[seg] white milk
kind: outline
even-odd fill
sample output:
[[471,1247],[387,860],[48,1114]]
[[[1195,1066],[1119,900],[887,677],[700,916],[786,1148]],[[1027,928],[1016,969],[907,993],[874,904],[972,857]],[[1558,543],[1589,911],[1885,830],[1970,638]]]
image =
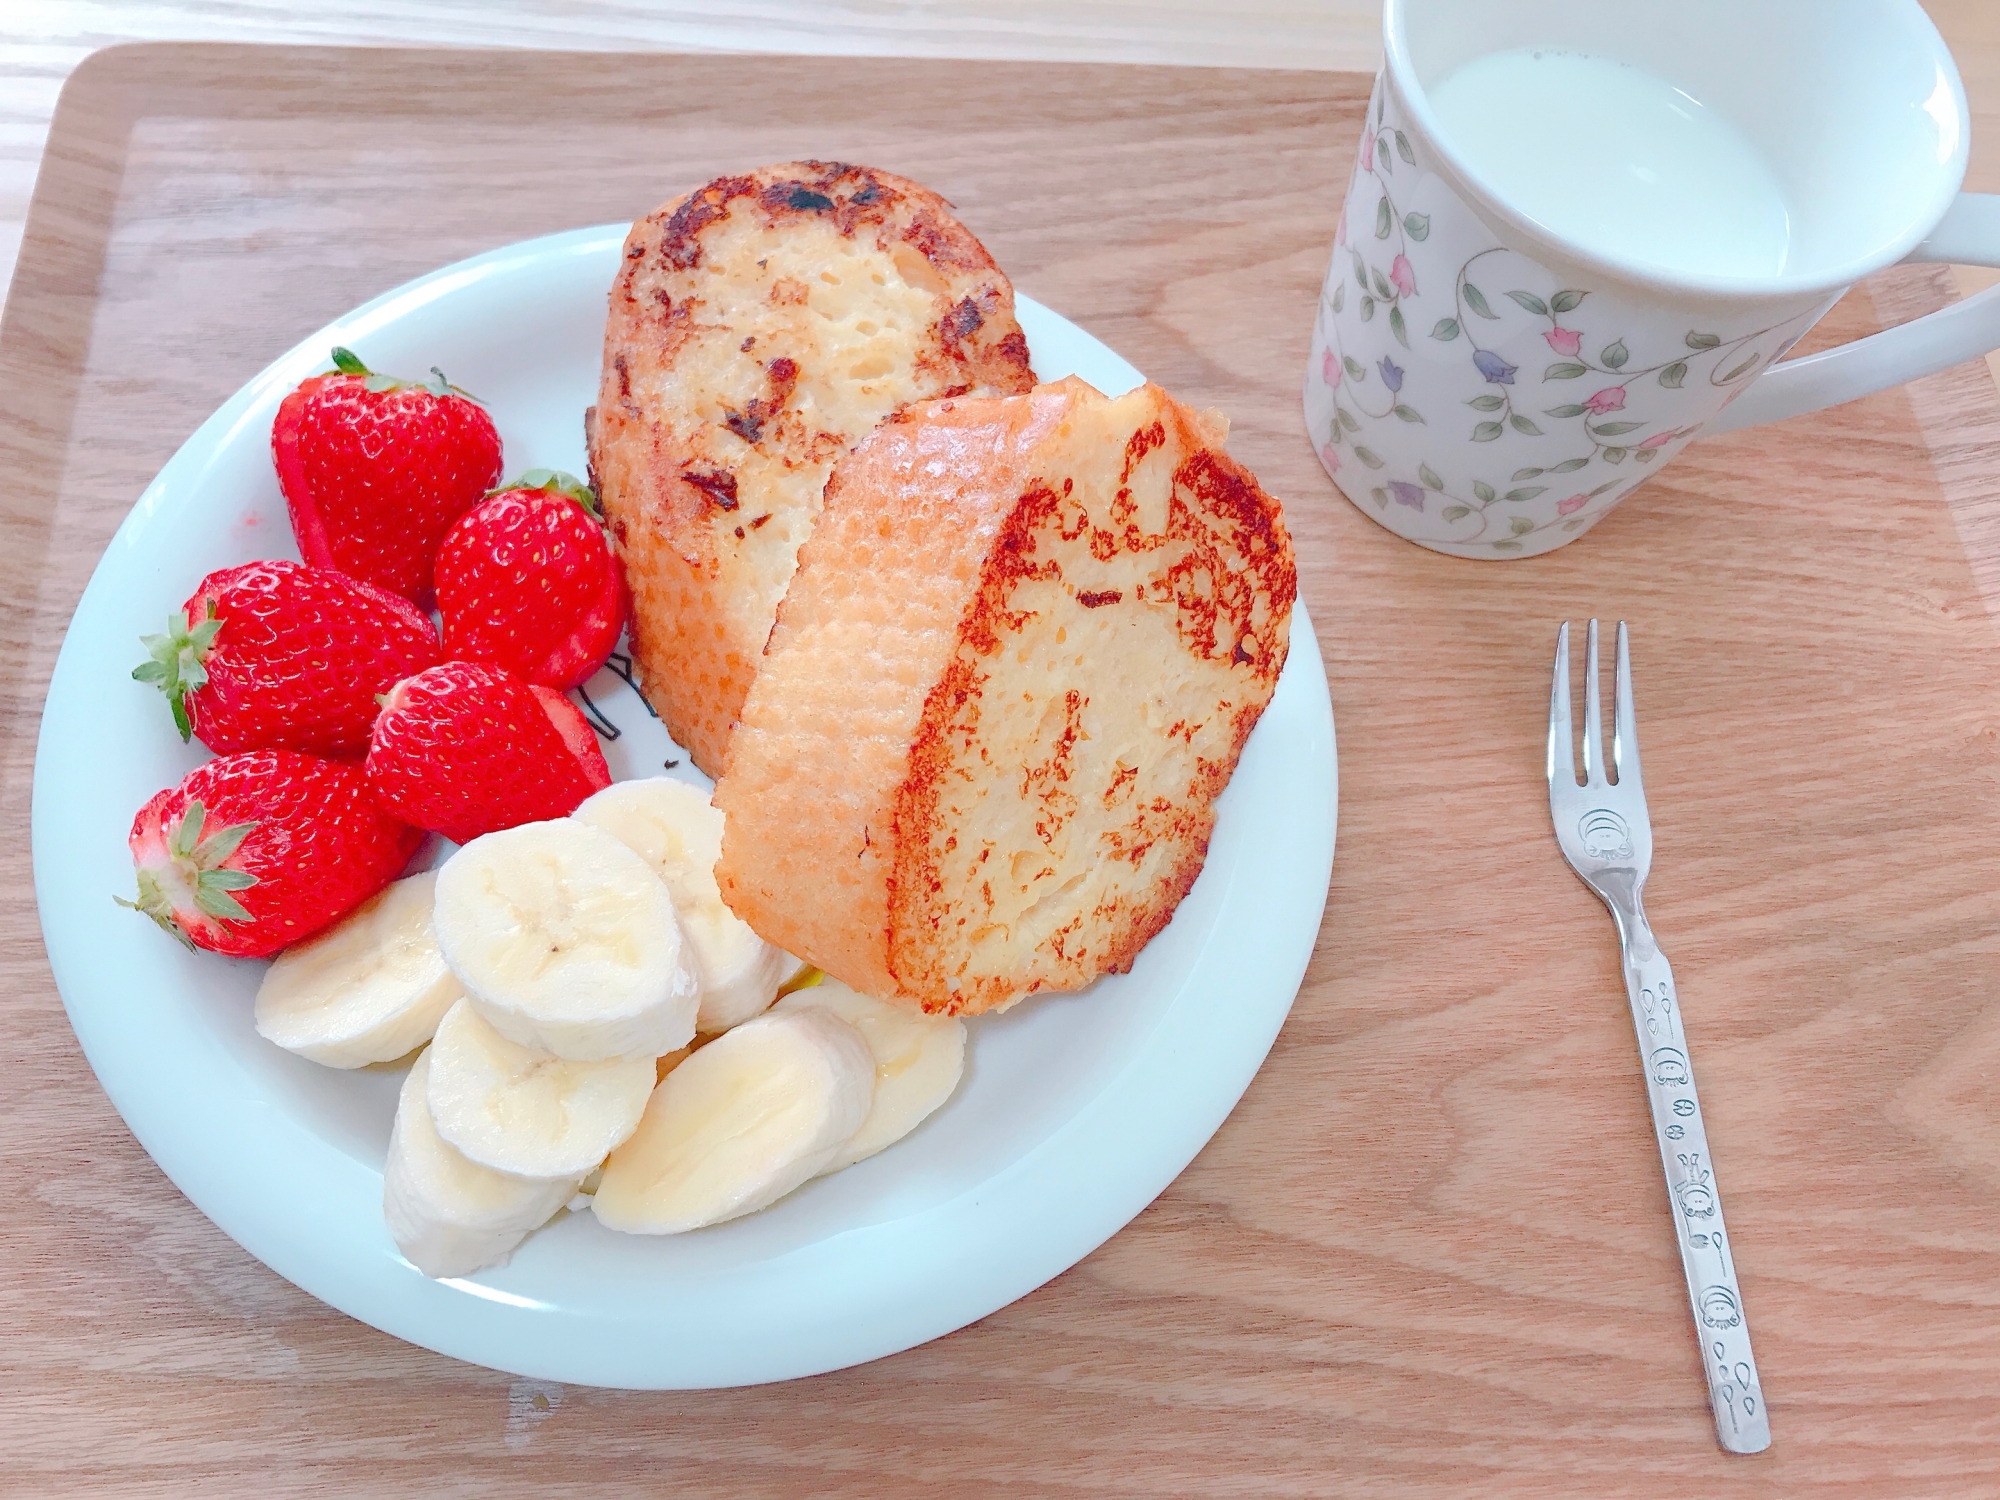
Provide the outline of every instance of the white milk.
[[1666,80],[1624,63],[1547,48],[1522,48],[1473,59],[1428,90],[1445,138],[1505,201],[1558,235],[1591,250],[1682,273],[1742,277],[1776,275],[1785,267],[1791,232],[1786,194],[1771,166],[1737,127]]

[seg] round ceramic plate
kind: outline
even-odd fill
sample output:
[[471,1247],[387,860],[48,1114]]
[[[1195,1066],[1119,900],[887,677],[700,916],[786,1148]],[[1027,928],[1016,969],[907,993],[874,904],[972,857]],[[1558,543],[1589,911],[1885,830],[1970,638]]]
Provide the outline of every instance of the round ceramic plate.
[[[270,459],[269,432],[281,397],[344,344],[377,369],[421,373],[435,365],[486,402],[502,432],[509,473],[540,465],[583,472],[582,412],[595,396],[605,299],[626,230],[620,224],[538,239],[449,266],[361,307],[281,357],[205,422],[142,495],[100,561],[66,636],[42,717],[33,798],[34,872],[46,945],[71,1022],[99,1079],[137,1138],[186,1196],[251,1254],[318,1298],[393,1335],[472,1362],[557,1381],[628,1387],[715,1387],[809,1375],[877,1358],[949,1332],[996,1310],[1071,1266],[1127,1223],[1189,1163],[1246,1089],[1289,1010],[1319,929],[1335,836],[1334,730],[1322,665],[1303,605],[1294,611],[1289,664],[1222,800],[1206,868],[1174,918],[1125,975],[972,1022],[967,1077],[949,1104],[893,1149],[743,1220],[674,1238],[621,1236],[580,1213],[532,1235],[507,1266],[468,1278],[430,1281],[402,1260],[383,1227],[380,1178],[401,1074],[387,1069],[331,1071],[282,1052],[254,1035],[250,1007],[263,965],[186,952],[112,899],[133,884],[125,839],[134,810],[205,757],[176,737],[156,691],[130,680],[141,633],[155,631],[209,570],[257,557],[297,556]],[[614,775],[694,774],[627,684],[609,667],[589,687]],[[1075,373],[1113,394],[1140,382],[1130,364],[1068,322],[1022,297],[1018,312],[1042,380]]]

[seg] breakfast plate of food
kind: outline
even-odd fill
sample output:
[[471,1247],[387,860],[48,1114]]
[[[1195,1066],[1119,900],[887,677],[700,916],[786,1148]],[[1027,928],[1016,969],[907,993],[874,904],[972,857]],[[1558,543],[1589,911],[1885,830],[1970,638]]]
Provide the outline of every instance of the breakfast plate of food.
[[1078,1262],[1151,1202],[1221,1126],[1277,1037],[1314,948],[1333,851],[1337,786],[1331,704],[1279,504],[1226,449],[1227,414],[1188,408],[1071,322],[1025,298],[934,192],[884,171],[804,161],[714,180],[641,219],[498,248],[390,291],[302,341],[226,402],[159,472],[110,543],[67,632],[42,719],[32,812],[36,891],[53,970],[88,1060],[134,1134],[189,1199],[252,1254],[313,1295],[404,1340],[521,1375],[623,1387],[709,1387],[799,1377],[887,1355],[982,1318]]

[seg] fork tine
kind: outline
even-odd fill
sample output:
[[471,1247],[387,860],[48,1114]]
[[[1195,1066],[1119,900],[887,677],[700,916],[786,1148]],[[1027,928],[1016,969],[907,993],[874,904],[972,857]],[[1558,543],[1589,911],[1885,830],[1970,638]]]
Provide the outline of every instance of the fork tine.
[[1599,672],[1598,623],[1594,617],[1587,625],[1585,722],[1582,749],[1585,784],[1602,785],[1605,780],[1601,715],[1601,694]]
[[1551,695],[1547,759],[1547,776],[1552,791],[1559,786],[1573,787],[1576,783],[1570,698],[1570,677],[1568,639],[1568,625],[1565,621],[1558,630]]
[[1636,732],[1636,717],[1632,690],[1627,625],[1620,620],[1617,631],[1614,720],[1613,761],[1621,786],[1629,781],[1636,785],[1642,783]]

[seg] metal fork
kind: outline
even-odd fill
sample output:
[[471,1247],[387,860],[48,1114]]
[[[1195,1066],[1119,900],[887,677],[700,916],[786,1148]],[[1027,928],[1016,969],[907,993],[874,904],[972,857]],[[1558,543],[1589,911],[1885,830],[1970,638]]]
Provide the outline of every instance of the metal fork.
[[1567,622],[1558,631],[1550,709],[1547,767],[1551,814],[1559,845],[1572,869],[1610,909],[1621,943],[1625,978],[1659,1147],[1719,1441],[1729,1453],[1755,1453],[1770,1446],[1770,1432],[1701,1115],[1671,969],[1648,924],[1640,897],[1649,872],[1652,842],[1639,761],[1626,625],[1618,624],[1612,765],[1617,781],[1607,781],[1602,749],[1597,620],[1587,626],[1584,784],[1578,785],[1573,750]]

